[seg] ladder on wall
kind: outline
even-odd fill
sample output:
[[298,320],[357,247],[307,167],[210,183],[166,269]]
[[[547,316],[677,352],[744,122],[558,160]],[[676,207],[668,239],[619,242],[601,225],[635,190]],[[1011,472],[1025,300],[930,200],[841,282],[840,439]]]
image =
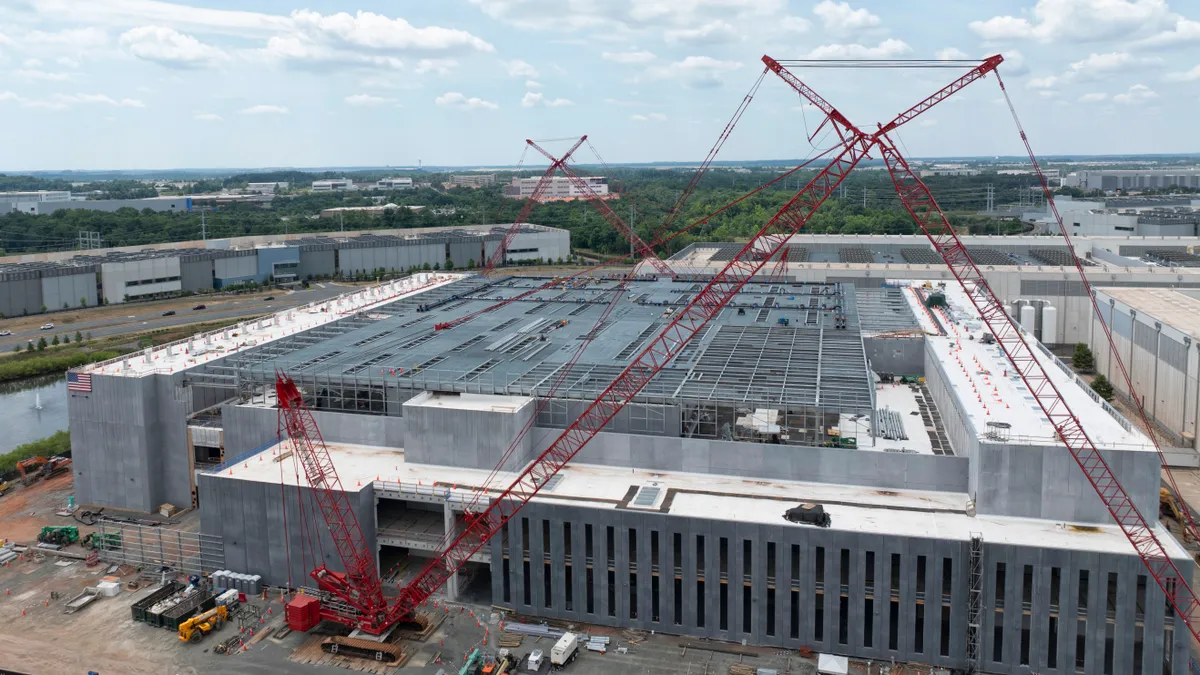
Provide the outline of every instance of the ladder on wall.
[[981,663],[981,639],[983,608],[983,544],[982,533],[971,533],[968,575],[969,584],[966,650],[967,660],[966,672],[970,675],[979,672]]

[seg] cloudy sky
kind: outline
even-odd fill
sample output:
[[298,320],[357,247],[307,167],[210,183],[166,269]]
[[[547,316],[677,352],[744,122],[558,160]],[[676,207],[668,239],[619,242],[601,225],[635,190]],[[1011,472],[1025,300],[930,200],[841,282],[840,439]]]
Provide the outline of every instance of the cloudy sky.
[[[587,134],[608,162],[694,161],[701,159],[762,71],[762,54],[779,58],[976,58],[1001,52],[1006,60],[1000,71],[1038,153],[1200,152],[1196,110],[1200,101],[1200,4],[1192,0],[816,0],[311,0],[195,0],[190,5],[154,0],[0,0],[0,170],[283,166],[513,164],[521,158],[524,140]],[[977,83],[906,127],[900,138],[912,154],[923,156],[1017,154],[1022,149],[994,77]],[[861,126],[884,121],[955,77],[954,70],[803,70],[798,75]],[[821,120],[775,75],[767,77],[720,159],[798,158],[813,153],[806,134]]]

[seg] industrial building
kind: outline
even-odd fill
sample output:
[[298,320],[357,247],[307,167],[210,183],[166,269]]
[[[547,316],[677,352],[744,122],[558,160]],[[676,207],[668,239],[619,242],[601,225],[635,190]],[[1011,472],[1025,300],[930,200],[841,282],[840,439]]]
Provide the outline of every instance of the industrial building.
[[311,191],[316,192],[341,191],[353,191],[358,189],[351,178],[342,178],[340,179],[318,180],[312,182]]
[[[1171,288],[1097,288],[1097,296],[1103,319],[1110,327],[1116,348],[1128,370],[1135,390],[1139,393],[1148,416],[1166,432],[1177,447],[1196,448],[1196,427],[1200,405],[1199,377],[1200,357],[1200,291]],[[1128,399],[1129,393],[1124,377],[1111,355],[1103,329],[1096,319],[1089,342],[1096,357],[1096,370],[1108,378],[1119,395]]]
[[[146,249],[101,250],[11,257],[12,262],[0,262],[0,315],[9,317],[96,305],[99,299],[108,304],[175,295],[219,290],[245,283],[287,283],[316,278],[339,278],[402,272],[427,265],[443,267],[450,262],[460,268],[482,264],[496,251],[510,225],[479,227],[429,228],[332,235],[246,238],[232,243],[229,239],[189,243],[193,246],[164,245]],[[523,223],[506,250],[505,263],[570,258],[570,240],[568,231]]]
[[378,189],[387,189],[391,190],[402,189],[412,189],[414,186],[412,177],[393,177],[381,179],[374,185]]
[[122,208],[133,208],[139,211],[147,209],[157,212],[174,212],[191,211],[192,203],[189,197],[157,197],[141,199],[103,199],[91,200],[82,195],[74,195],[69,191],[48,191],[0,192],[0,214],[11,212],[20,212],[32,215],[46,215],[64,209],[114,212]]
[[1063,177],[1063,186],[1078,187],[1089,190],[1117,191],[1147,189],[1165,189],[1175,187],[1196,188],[1200,187],[1200,168],[1173,168],[1167,169],[1100,170],[1089,170],[1070,172]]
[[[618,194],[609,192],[608,179],[604,177],[588,176],[580,178],[587,186],[587,191],[577,186],[568,177],[552,177],[539,198],[540,201],[566,201],[590,198],[593,194],[601,198],[616,198]],[[504,198],[527,200],[532,197],[541,179],[537,177],[524,178],[514,177],[509,185],[504,186]]]
[[[973,662],[991,673],[1186,673],[1189,633],[1038,407],[957,286],[942,288],[926,263],[875,263],[877,252],[852,254],[879,266],[879,277],[851,273],[812,244],[807,265],[825,280],[763,277],[748,285],[477,554],[444,589],[452,597],[468,588],[517,614],[794,649],[805,648],[879,661],[914,661],[955,670]],[[562,280],[484,314],[474,313],[550,280],[422,273],[350,295],[85,368],[91,390],[70,392],[69,409],[77,500],[84,504],[148,511],[164,503],[199,505],[203,535],[222,540],[225,567],[277,584],[304,583],[300,512],[306,497],[279,437],[272,385],[279,367],[302,387],[378,567],[403,584],[461,522],[466,504],[496,494],[619,374],[704,284],[681,280]],[[1034,351],[1142,513],[1157,513],[1160,464],[1149,441],[1040,345]],[[831,519],[828,528],[792,522],[784,514],[801,503],[820,504]],[[1157,523],[1154,531],[1179,569],[1190,575],[1194,562],[1168,531]],[[920,266],[927,275],[903,281],[887,273]],[[443,331],[433,326],[466,315],[474,318]],[[339,570],[332,545],[320,562]],[[587,349],[569,372],[563,371],[582,343]]]
[[444,184],[446,188],[458,187],[477,188],[490,186],[495,184],[496,178],[495,174],[470,174],[460,175],[456,174],[451,176],[449,181]]

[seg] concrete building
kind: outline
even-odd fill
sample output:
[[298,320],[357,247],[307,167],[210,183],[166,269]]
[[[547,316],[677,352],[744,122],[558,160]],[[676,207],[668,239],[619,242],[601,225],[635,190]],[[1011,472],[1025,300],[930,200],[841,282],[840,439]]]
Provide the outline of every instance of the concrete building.
[[[552,177],[548,185],[540,197],[540,201],[568,201],[588,197],[587,192],[573,184],[571,180],[565,177]],[[513,177],[511,184],[504,186],[504,197],[514,199],[529,199],[533,194],[540,180],[538,177],[526,178]],[[603,177],[588,176],[582,178],[592,193],[605,199],[610,196],[607,178]]]
[[495,174],[467,174],[463,175],[452,175],[450,179],[446,184],[446,187],[458,187],[479,188],[494,185],[496,180]]
[[353,213],[359,213],[373,217],[377,217],[382,215],[389,210],[396,211],[402,209],[414,212],[419,212],[425,209],[425,206],[417,205],[406,205],[402,206],[392,203],[369,206],[347,207],[336,207],[322,210],[319,214],[321,218],[333,218]]
[[289,182],[284,181],[278,182],[250,182],[244,190],[246,193],[274,194],[276,190],[286,190],[289,186]]
[[402,189],[411,189],[414,187],[412,178],[408,177],[395,177],[391,178],[380,179],[375,186],[378,189],[387,189],[391,190]]
[[[97,300],[112,303],[169,296],[183,292],[206,292],[246,283],[288,283],[316,278],[349,277],[372,274],[380,270],[393,274],[427,265],[443,267],[449,262],[460,268],[483,264],[498,248],[510,226],[494,225],[339,233],[336,237],[304,235],[255,237],[118,249],[92,250],[81,256],[77,251],[12,257],[0,262],[0,313],[8,317],[97,304]],[[570,258],[571,251],[568,231],[523,223],[509,245],[505,263]]]
[[32,215],[46,215],[62,209],[76,209],[114,212],[121,208],[133,208],[140,211],[147,208],[157,212],[188,211],[192,206],[190,199],[186,197],[161,197],[142,199],[110,200],[90,200],[82,195],[74,195],[69,191],[27,191],[25,192],[0,192],[0,214],[16,211]]
[[[1099,288],[1097,294],[1104,320],[1110,327],[1116,347],[1150,418],[1171,435],[1174,445],[1196,449],[1197,416],[1200,409],[1200,291],[1164,288]],[[1110,380],[1118,394],[1128,399],[1129,392],[1122,375],[1111,355],[1103,328],[1095,322],[1089,342],[1096,357],[1096,369]]]
[[[926,310],[922,288],[893,284],[871,289],[837,281],[803,282],[766,279],[749,285],[465,566],[444,591],[453,596],[469,583],[503,609],[524,615],[752,644],[1012,674],[1188,672],[1188,630],[1165,606],[1163,594],[1020,382],[995,374],[1011,367],[997,348],[978,339],[984,329],[965,294],[951,285],[944,310]],[[461,526],[465,505],[506,485],[612,380],[702,285],[691,281],[588,282],[546,289],[446,331],[431,324],[475,312],[540,282],[428,273],[88,368],[92,392],[70,392],[69,407],[77,497],[80,503],[149,511],[163,502],[200,505],[202,533],[222,539],[225,565],[275,583],[305,578],[299,517],[306,491],[272,459],[282,458],[271,384],[280,367],[301,385],[380,570],[408,563],[400,582],[423,566],[445,534]],[[1157,513],[1160,466],[1147,440],[1040,347],[1035,353],[1142,513]],[[833,521],[828,529],[792,523],[783,514],[801,502],[821,503]],[[1186,575],[1195,565],[1168,530],[1155,523],[1154,533]],[[560,387],[550,386],[582,340],[592,343]],[[535,425],[489,483],[489,473],[527,422]],[[608,320],[596,324],[613,293],[622,294]],[[341,568],[330,545],[323,563]]]
[[1063,177],[1063,186],[1078,187],[1088,190],[1121,191],[1145,189],[1166,189],[1174,187],[1200,188],[1200,168],[1175,168],[1170,169],[1102,170],[1094,170],[1071,172]]
[[351,179],[345,178],[340,179],[320,180],[313,181],[311,188],[312,192],[345,191],[350,191],[357,190],[357,188]]

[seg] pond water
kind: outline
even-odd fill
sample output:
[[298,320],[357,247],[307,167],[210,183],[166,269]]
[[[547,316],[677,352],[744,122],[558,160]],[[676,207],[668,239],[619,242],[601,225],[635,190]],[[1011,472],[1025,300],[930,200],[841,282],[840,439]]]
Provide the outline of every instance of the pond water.
[[68,424],[66,383],[64,374],[56,374],[10,382],[0,383],[0,453],[8,452],[20,445],[49,436],[57,431],[66,429]]

